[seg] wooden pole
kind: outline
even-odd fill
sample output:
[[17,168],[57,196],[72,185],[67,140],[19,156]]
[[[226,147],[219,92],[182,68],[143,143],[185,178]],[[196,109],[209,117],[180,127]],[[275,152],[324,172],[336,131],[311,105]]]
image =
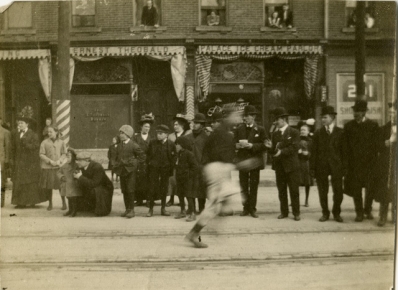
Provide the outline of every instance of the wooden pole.
[[366,54],[365,47],[365,9],[366,1],[357,1],[356,14],[355,42],[356,49],[355,60],[355,78],[357,95],[356,96],[358,100],[366,100],[365,91],[365,84],[364,80],[365,70],[365,52]]

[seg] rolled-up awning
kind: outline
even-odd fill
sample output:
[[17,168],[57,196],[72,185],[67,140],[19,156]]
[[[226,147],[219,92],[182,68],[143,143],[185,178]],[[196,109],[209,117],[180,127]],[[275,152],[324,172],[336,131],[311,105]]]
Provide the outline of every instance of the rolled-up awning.
[[248,46],[230,45],[207,45],[205,46],[199,46],[197,50],[197,54],[219,54],[217,55],[224,54],[247,55],[259,55],[282,54],[322,54],[323,52],[322,46],[318,45],[286,45],[282,46],[272,45]]
[[119,46],[115,47],[70,47],[70,54],[73,56],[90,56],[94,57],[103,56],[124,56],[147,55],[159,56],[174,55],[185,55],[185,47],[181,46]]
[[5,60],[26,59],[34,59],[36,58],[41,59],[46,58],[51,56],[50,50],[48,49],[29,49],[25,50],[0,50],[0,60]]

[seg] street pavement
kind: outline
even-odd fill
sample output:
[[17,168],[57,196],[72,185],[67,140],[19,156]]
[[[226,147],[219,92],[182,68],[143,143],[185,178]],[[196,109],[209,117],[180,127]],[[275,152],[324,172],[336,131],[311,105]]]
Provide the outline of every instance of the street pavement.
[[[126,219],[119,216],[124,210],[123,198],[119,189],[115,190],[112,213],[107,217],[95,217],[88,213],[79,213],[76,218],[63,217],[59,193],[54,193],[54,210],[46,211],[47,203],[39,204],[35,208],[17,209],[10,205],[11,191],[6,191],[6,204],[1,213],[1,286],[10,289],[292,289],[389,289],[392,285],[395,226],[389,221],[384,228],[377,227],[378,204],[374,203],[375,220],[366,220],[361,223],[354,222],[355,215],[352,198],[345,196],[342,206],[343,224],[332,220],[322,223],[318,221],[321,215],[317,190],[315,186],[311,188],[309,207],[301,206],[301,222],[294,221],[292,215],[283,220],[278,220],[279,202],[273,173],[269,168],[262,172],[257,204],[259,219],[238,216],[242,210],[239,194],[233,197],[234,216],[216,218],[202,232],[202,240],[210,246],[206,249],[194,249],[182,239],[194,224],[181,220],[160,216],[160,206],[156,206],[152,218],[146,218],[147,207],[135,207],[136,218]],[[167,209],[175,216],[179,210],[176,205]],[[305,190],[301,188],[300,204],[304,204]],[[232,178],[238,179],[235,171]],[[329,197],[332,206],[332,193]]]

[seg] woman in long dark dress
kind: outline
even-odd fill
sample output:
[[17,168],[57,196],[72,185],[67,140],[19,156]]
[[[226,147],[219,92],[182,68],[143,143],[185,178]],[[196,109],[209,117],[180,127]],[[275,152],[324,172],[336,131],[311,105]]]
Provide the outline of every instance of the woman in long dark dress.
[[15,208],[23,208],[28,205],[33,206],[39,203],[45,202],[49,199],[39,186],[40,176],[39,140],[38,135],[30,128],[35,121],[33,119],[25,117],[18,117],[18,132],[15,133],[13,137],[13,174],[12,178],[13,184],[12,200],[11,203],[17,207]]
[[[154,121],[152,114],[148,114],[141,117],[140,123],[141,127],[141,132],[136,133],[133,137],[133,141],[137,143],[140,147],[146,156],[148,149],[149,143],[152,139],[149,133],[152,125]],[[145,163],[138,165],[135,196],[137,206],[143,205],[143,201],[147,200],[149,187],[148,181],[148,177]]]
[[305,207],[309,206],[308,200],[309,198],[310,188],[313,184],[313,178],[310,174],[309,161],[311,155],[312,147],[312,139],[309,134],[310,134],[310,129],[308,125],[304,123],[300,127],[300,142],[298,154],[299,158],[300,166],[300,186],[304,186],[306,195],[305,200]]

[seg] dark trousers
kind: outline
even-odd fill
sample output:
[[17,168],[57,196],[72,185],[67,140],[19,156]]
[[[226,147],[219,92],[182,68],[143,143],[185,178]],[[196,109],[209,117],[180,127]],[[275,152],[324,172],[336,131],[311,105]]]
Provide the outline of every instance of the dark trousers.
[[181,211],[185,211],[185,194],[186,186],[183,185],[185,185],[184,180],[180,180],[176,179],[177,195],[179,198],[180,203],[180,207]]
[[329,183],[328,176],[331,175],[331,181],[332,188],[333,192],[333,204],[332,213],[335,217],[340,215],[341,211],[341,206],[343,199],[343,177],[339,176],[332,175],[329,169],[329,172],[325,172],[324,174],[320,174],[316,176],[316,179],[319,195],[320,204],[322,208],[322,214],[329,217],[330,213],[328,205],[328,201]]
[[154,197],[155,197],[158,192],[161,198],[161,204],[162,208],[164,208],[166,204],[166,200],[168,188],[168,184],[170,175],[170,170],[172,170],[168,167],[150,167],[149,170],[149,175],[150,189],[148,199],[149,197],[150,204],[150,208],[153,209],[154,203]]
[[188,203],[188,207],[187,214],[194,214],[195,212],[195,198],[191,197],[187,197]]
[[287,192],[287,188],[289,188],[290,197],[292,206],[293,215],[296,216],[300,215],[299,194],[300,175],[300,171],[296,170],[289,172],[285,172],[284,168],[280,165],[275,168],[276,177],[276,181],[279,195],[280,205],[281,214],[287,216],[289,212]]
[[248,172],[239,171],[239,178],[241,190],[243,209],[250,212],[255,212],[256,210],[257,197],[259,181],[260,172],[259,168],[255,170],[252,170]]
[[352,191],[355,208],[356,213],[358,216],[362,216],[364,214],[370,214],[372,210],[373,196],[369,193],[369,189],[365,188],[365,199],[363,199],[362,192],[362,187],[360,186],[352,186]]
[[134,171],[122,176],[121,174],[120,179],[121,190],[123,194],[124,202],[126,210],[130,210],[134,209],[134,196],[135,192],[136,176],[136,172]]

